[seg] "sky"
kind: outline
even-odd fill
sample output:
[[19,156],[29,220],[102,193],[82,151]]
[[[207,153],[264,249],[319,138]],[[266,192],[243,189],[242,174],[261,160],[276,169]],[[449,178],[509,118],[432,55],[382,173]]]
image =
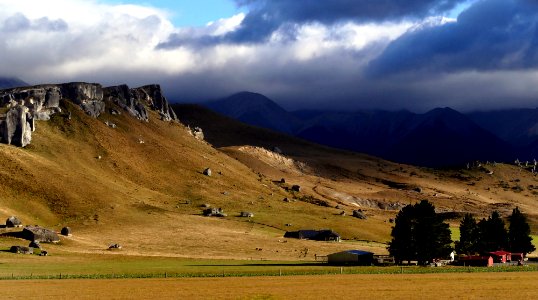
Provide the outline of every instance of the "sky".
[[485,110],[519,107],[538,108],[538,2],[530,0],[299,0],[163,0],[159,1],[127,0],[0,0],[0,76],[14,76],[32,84],[78,81],[97,82],[107,85],[127,84],[133,86],[159,82],[170,100],[177,102],[200,102],[221,98],[243,90],[262,93],[289,110],[306,109],[355,110],[362,109],[410,110],[420,112],[437,107],[451,107],[460,111]]

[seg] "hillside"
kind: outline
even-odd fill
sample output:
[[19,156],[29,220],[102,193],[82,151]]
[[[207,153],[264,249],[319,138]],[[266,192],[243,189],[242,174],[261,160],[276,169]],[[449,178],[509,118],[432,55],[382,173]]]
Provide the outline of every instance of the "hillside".
[[[62,113],[52,114],[49,121],[36,120],[31,142],[24,148],[0,144],[0,213],[6,218],[11,215],[19,216],[25,224],[38,224],[58,230],[65,225],[73,228],[73,236],[62,240],[59,245],[47,245],[47,251],[54,252],[209,258],[246,259],[254,258],[290,260],[313,259],[314,254],[323,255],[345,249],[355,248],[384,253],[392,225],[390,221],[404,204],[425,199],[433,201],[440,211],[456,217],[451,221],[455,226],[462,211],[471,211],[482,217],[497,208],[505,217],[516,204],[537,224],[536,179],[531,173],[509,165],[485,166],[494,173],[488,176],[484,168],[439,171],[388,162],[374,157],[323,147],[277,133],[245,125],[197,106],[181,105],[172,106],[184,125],[203,127],[207,142],[195,138],[189,128],[175,121],[164,118],[161,110],[146,108],[147,120],[111,98],[104,97],[106,109],[96,117],[92,117],[73,101],[64,98],[58,103]],[[285,231],[289,230],[330,228],[340,233],[346,241],[341,243],[304,241],[282,238]],[[205,204],[221,208],[229,215],[224,218],[205,217],[200,214]],[[106,251],[108,244],[119,243],[124,247],[121,252]],[[367,219],[363,220],[350,216],[355,209],[361,209]],[[255,216],[251,219],[238,217],[241,211],[252,212]],[[13,240],[0,238],[0,246],[9,247]],[[291,191],[291,185],[301,185],[301,192]],[[212,168],[212,176],[204,176],[202,170]],[[282,154],[272,151],[275,147],[281,148]],[[122,89],[114,87],[104,94]]]
[[[538,221],[536,197],[538,196],[538,181],[529,168],[497,163],[470,164],[469,168],[439,169],[422,168],[390,162],[366,155],[338,150],[309,143],[292,137],[243,124],[196,105],[175,105],[180,120],[190,125],[203,127],[208,141],[221,146],[221,150],[236,158],[255,171],[275,179],[283,178],[302,185],[304,194],[326,201],[331,208],[339,204],[341,210],[334,210],[335,214],[343,210],[349,215],[351,209],[361,208],[372,218],[367,221],[358,221],[357,225],[366,229],[368,225],[383,228],[387,234],[391,226],[389,220],[402,205],[425,199],[432,201],[439,211],[453,218],[451,222],[453,226],[458,226],[459,218],[466,212],[471,212],[482,218],[497,209],[506,217],[516,205],[526,212],[534,224]],[[303,164],[291,168],[273,153],[259,148],[245,147],[241,145],[254,145],[269,148],[275,145],[281,146],[285,156]],[[373,225],[376,219],[380,222]]]
[[[74,103],[65,99],[60,102],[61,113],[52,114],[50,121],[36,120],[31,143],[24,148],[0,144],[0,190],[0,212],[6,218],[11,215],[19,216],[25,224],[37,224],[57,229],[67,225],[73,228],[74,237],[65,239],[57,246],[47,246],[49,251],[103,253],[110,243],[123,244],[122,254],[217,258],[250,258],[299,259],[300,251],[308,248],[315,253],[327,253],[348,248],[350,244],[318,243],[303,241],[282,241],[284,231],[304,228],[334,228],[347,237],[383,241],[387,239],[387,228],[371,233],[355,227],[356,220],[352,218],[341,219],[330,209],[305,202],[284,203],[282,199],[294,196],[272,182],[272,178],[257,174],[240,162],[217,150],[207,143],[194,138],[188,129],[179,123],[160,120],[159,112],[148,109],[148,122],[136,119],[115,103],[105,100],[107,109],[96,118],[90,116]],[[201,216],[204,203],[223,208],[229,217],[221,219]],[[242,210],[256,214],[252,221],[237,217]],[[210,178],[201,173],[208,166],[214,171]],[[116,124],[114,129],[105,123]],[[10,240],[1,243],[8,247]]]

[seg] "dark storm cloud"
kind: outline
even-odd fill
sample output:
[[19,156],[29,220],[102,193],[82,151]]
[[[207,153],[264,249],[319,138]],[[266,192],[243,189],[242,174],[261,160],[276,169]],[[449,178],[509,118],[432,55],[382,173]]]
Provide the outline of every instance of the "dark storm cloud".
[[535,1],[519,0],[488,0],[477,3],[461,14],[456,22],[407,33],[391,43],[381,55],[371,63],[367,72],[376,77],[380,77],[402,73],[433,72],[488,71],[529,69],[538,67],[538,5]]
[[239,0],[237,5],[249,7],[258,19],[270,21],[277,20],[281,22],[285,22],[289,21],[299,23],[310,22],[314,21],[324,23],[332,23],[344,20],[375,21],[380,21],[400,19],[406,17],[423,17],[432,14],[442,13],[455,7],[459,3],[463,0],[409,0],[405,1],[397,0],[333,0],[329,1],[311,0],[249,0],[245,1]]
[[[242,43],[247,42],[262,42],[284,24],[299,24],[317,22],[330,25],[342,21],[354,21],[360,23],[367,22],[396,21],[408,17],[421,17],[450,10],[463,0],[410,0],[406,1],[394,0],[334,0],[330,1],[308,0],[297,1],[293,0],[248,0],[246,1],[237,1],[239,5],[247,6],[251,9],[238,30],[229,34],[227,37],[230,41]],[[294,26],[288,26],[285,30],[287,37],[293,37]]]
[[392,21],[396,21],[406,18],[418,18],[447,11],[465,0],[410,0],[406,1],[396,0],[333,0],[329,1],[309,0],[237,0],[238,5],[248,7],[250,11],[245,17],[238,29],[223,36],[217,37],[208,37],[190,38],[176,34],[169,37],[168,41],[161,44],[158,48],[172,48],[187,45],[208,45],[222,43],[263,43],[277,30],[282,39],[293,40],[297,29],[296,25],[315,22],[329,25],[340,22],[351,21],[358,23]]

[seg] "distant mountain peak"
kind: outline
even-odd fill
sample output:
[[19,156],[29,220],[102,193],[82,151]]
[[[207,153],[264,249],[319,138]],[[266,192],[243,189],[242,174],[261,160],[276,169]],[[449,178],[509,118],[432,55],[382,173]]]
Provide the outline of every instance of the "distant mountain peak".
[[284,109],[275,102],[264,95],[257,93],[247,91],[243,91],[232,95],[223,99],[211,102],[205,104],[205,106],[217,112],[227,116],[255,126],[263,127],[290,134],[293,134],[299,125],[299,121],[295,116]]
[[0,89],[12,88],[17,87],[29,86],[29,84],[20,79],[16,77],[10,77],[0,76]]

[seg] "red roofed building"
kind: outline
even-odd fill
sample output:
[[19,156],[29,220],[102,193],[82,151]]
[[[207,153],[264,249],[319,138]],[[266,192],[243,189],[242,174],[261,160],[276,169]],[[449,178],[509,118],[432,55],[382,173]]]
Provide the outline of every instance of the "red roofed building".
[[483,266],[492,267],[494,262],[492,256],[488,256],[468,255],[464,255],[466,256],[462,256],[458,257],[458,264],[466,266]]
[[501,250],[502,251],[489,252],[490,255],[493,256],[494,260],[494,262],[499,263],[505,263],[512,260],[510,252],[503,251]]

